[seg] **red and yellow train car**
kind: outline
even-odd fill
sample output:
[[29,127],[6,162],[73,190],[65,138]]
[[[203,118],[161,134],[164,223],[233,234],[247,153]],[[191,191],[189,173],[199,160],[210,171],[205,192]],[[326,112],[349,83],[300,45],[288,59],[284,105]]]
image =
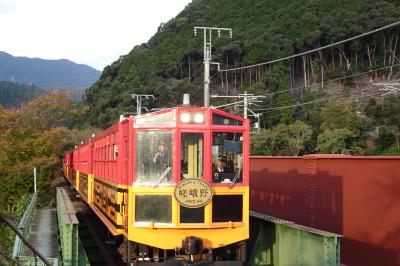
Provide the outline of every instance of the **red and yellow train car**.
[[[65,154],[64,163],[65,176],[113,234],[122,236],[134,246],[138,259],[159,260],[161,253],[165,256],[179,252],[189,255],[191,260],[200,259],[206,257],[210,260],[222,260],[230,257],[231,265],[240,265],[244,261],[243,242],[249,235],[249,121],[222,111],[210,108],[176,107],[125,119],[88,140],[72,151]],[[226,252],[228,246],[233,249]]]

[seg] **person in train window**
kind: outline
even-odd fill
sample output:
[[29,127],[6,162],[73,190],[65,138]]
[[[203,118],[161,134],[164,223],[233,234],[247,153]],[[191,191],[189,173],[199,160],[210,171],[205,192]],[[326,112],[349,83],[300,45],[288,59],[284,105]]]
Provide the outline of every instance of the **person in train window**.
[[217,160],[216,164],[215,164],[213,172],[216,173],[222,173],[227,171],[226,166],[226,157],[224,155],[220,155]]
[[170,165],[170,158],[168,152],[168,147],[167,143],[162,140],[159,143],[158,150],[154,156],[153,161],[155,165],[156,169],[159,174],[162,174]]
[[229,183],[232,181],[234,174],[230,169],[226,167],[226,158],[224,155],[220,155],[217,160],[213,168],[213,182],[216,183]]

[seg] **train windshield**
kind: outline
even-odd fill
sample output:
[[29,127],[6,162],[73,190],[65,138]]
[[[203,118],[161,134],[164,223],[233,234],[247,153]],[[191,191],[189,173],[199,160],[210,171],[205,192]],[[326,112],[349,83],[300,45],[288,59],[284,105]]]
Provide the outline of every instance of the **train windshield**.
[[203,166],[204,146],[203,133],[182,133],[181,138],[181,179],[190,178],[203,178]]
[[212,156],[213,166],[212,170],[213,174],[213,179],[212,177],[214,183],[238,183],[242,182],[243,154],[242,156],[243,144],[243,133],[219,132],[214,132],[212,135]]
[[136,133],[136,182],[167,183],[172,183],[172,165],[173,167],[172,158],[172,131],[140,131]]

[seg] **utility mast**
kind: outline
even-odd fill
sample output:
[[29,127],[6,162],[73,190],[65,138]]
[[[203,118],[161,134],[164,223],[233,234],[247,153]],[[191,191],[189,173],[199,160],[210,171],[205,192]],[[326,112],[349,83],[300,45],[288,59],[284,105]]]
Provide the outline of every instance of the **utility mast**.
[[260,95],[248,94],[245,90],[244,94],[240,94],[233,96],[227,96],[211,95],[211,98],[232,98],[239,99],[238,101],[215,107],[218,108],[234,105],[235,106],[243,106],[243,115],[246,119],[250,116],[251,116],[257,119],[257,121],[254,125],[254,127],[257,131],[258,134],[260,130],[260,119],[262,115],[262,113],[256,113],[249,108],[251,105],[262,101],[258,99],[266,98],[266,96]]
[[248,119],[248,112],[252,113],[253,115],[254,116],[258,118],[260,114],[255,114],[249,107],[250,105],[261,101],[258,99],[264,98],[267,96],[260,95],[248,94],[245,90],[244,94],[240,94],[233,96],[228,96],[212,95],[211,98],[234,98],[239,99],[238,101],[231,103],[226,104],[219,106],[215,107],[218,108],[225,107],[230,105],[243,106],[243,116]]
[[136,105],[137,109],[136,114],[139,115],[141,114],[142,106],[142,102],[144,98],[147,99],[155,99],[154,95],[142,94],[131,94],[132,98],[136,99]]
[[217,31],[218,35],[219,38],[221,34],[221,31],[229,31],[231,39],[232,37],[232,29],[230,28],[207,27],[194,27],[194,35],[197,36],[197,30],[203,30],[204,46],[204,107],[209,107],[209,103],[210,99],[209,95],[210,75],[210,64],[214,64],[218,65],[218,71],[219,69],[219,63],[211,61],[212,57],[212,31]]

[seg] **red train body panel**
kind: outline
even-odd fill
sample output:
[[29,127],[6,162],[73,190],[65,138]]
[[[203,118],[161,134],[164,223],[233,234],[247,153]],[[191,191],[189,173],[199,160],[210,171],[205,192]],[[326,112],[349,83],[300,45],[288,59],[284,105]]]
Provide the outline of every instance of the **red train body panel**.
[[365,157],[326,155],[308,155],[301,157],[273,157],[253,156],[250,160],[250,168],[251,182],[250,186],[251,210],[295,222],[304,225],[343,235],[341,243],[341,259],[343,264],[352,266],[379,265],[391,266],[400,265],[400,157]]

